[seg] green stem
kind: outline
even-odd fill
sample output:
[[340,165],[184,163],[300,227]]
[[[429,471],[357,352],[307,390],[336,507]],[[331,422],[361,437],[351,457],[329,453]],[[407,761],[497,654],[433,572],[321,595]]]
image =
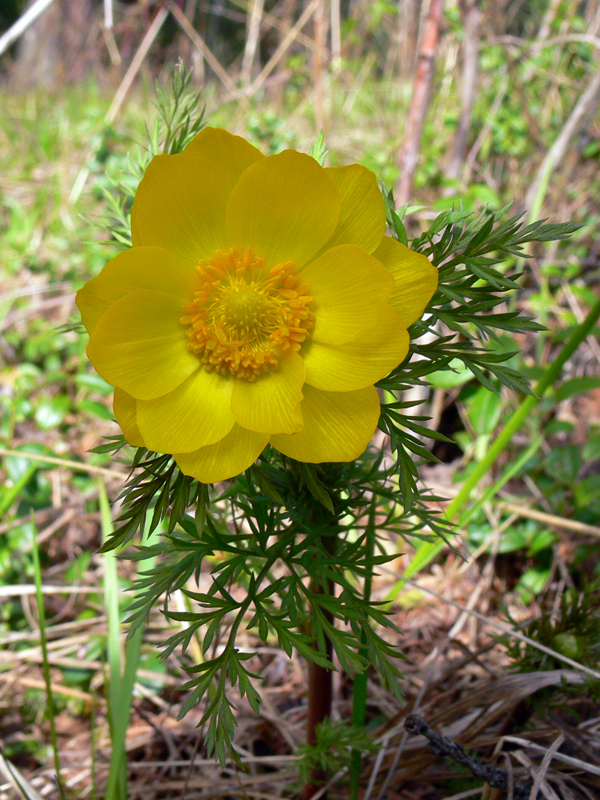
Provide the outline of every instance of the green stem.
[[[493,443],[485,456],[474,468],[464,482],[454,499],[449,503],[444,512],[447,519],[454,520],[467,503],[472,492],[508,445],[516,432],[540,402],[548,388],[554,384],[561,375],[564,365],[590,333],[600,318],[600,299],[598,299],[584,320],[572,333],[553,363],[549,364],[535,388],[535,394],[527,396],[511,416],[503,429]],[[438,554],[444,546],[444,542],[427,542],[420,546],[403,575],[410,577],[418,572]],[[402,586],[401,580],[397,586],[398,592]],[[388,600],[393,598],[389,595]]]
[[[357,727],[364,727],[366,717],[368,667],[364,671],[355,675],[353,685],[353,695],[352,724]],[[361,759],[361,751],[352,749],[349,772],[349,800],[357,800],[360,777]],[[369,511],[369,517],[366,531],[367,537],[367,548],[366,557],[367,563],[371,565],[374,552],[375,538],[375,522],[376,502],[374,497]],[[372,567],[369,566],[364,582],[364,598],[366,602],[370,601],[372,585]],[[364,630],[361,634],[361,647],[358,653],[368,661],[368,650],[366,646],[367,641]]]

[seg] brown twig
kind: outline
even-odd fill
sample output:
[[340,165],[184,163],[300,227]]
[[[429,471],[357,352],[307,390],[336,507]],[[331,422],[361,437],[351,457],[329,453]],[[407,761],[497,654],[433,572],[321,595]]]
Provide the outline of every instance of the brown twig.
[[321,0],[311,0],[300,16],[298,20],[285,36],[275,52],[248,90],[249,95],[255,94],[262,86],[267,78],[285,54],[295,39],[298,33],[304,26],[312,15],[316,12]]
[[[156,13],[152,22],[145,34],[115,94],[111,104],[104,118],[106,124],[112,124],[116,119],[120,109],[146,56],[168,15],[167,10],[163,5]],[[79,198],[90,173],[89,167],[82,166],[69,194],[69,203],[74,204]]]
[[463,58],[461,80],[461,114],[458,128],[455,137],[452,156],[447,172],[447,178],[458,179],[461,174],[466,152],[471,122],[472,110],[477,87],[478,61],[479,27],[481,16],[480,0],[462,0],[459,4],[464,24],[464,31]]
[[168,11],[163,6],[157,12],[150,26],[146,32],[134,57],[121,83],[105,116],[105,121],[109,124],[114,122],[126,96],[150,48],[151,47],[168,15]]
[[[308,666],[308,693],[309,703],[307,721],[307,745],[316,746],[317,742],[316,727],[330,716],[332,705],[332,674],[330,670],[311,662]],[[317,769],[311,772],[310,779],[303,788],[303,800],[311,800],[316,793],[320,790],[327,779],[327,775],[321,770]],[[326,652],[327,658],[332,659],[331,643],[328,639]]]
[[525,198],[525,207],[529,209],[529,221],[538,218],[554,168],[563,160],[572,139],[578,132],[594,115],[600,103],[600,69],[592,77],[587,87],[580,97],[554,143],[545,156],[534,179],[531,183]]
[[264,7],[264,0],[252,0],[248,13],[247,34],[241,71],[242,84],[247,87],[250,82],[259,40],[261,23]]
[[315,109],[316,131],[322,130],[324,126],[323,103],[323,54],[325,43],[325,30],[326,26],[325,15],[325,3],[321,0],[313,17],[315,48],[313,56],[313,70],[315,93]]
[[235,83],[229,76],[226,70],[220,63],[208,47],[205,42],[192,25],[181,9],[174,2],[168,2],[168,8],[184,32],[199,51],[228,91],[235,93],[236,89]]
[[403,145],[399,153],[398,162],[400,169],[400,177],[397,187],[396,194],[399,206],[408,202],[412,188],[414,174],[417,162],[420,142],[425,116],[429,101],[430,88],[432,80],[434,61],[439,39],[442,14],[444,0],[431,0],[419,54],[413,94],[408,118],[406,124],[406,132]]
[[[475,757],[468,755],[462,746],[451,739],[438,733],[430,727],[424,719],[417,715],[412,714],[407,716],[404,726],[408,734],[425,736],[429,742],[429,748],[434,755],[449,757],[468,768],[476,777],[481,778],[491,787],[506,790],[509,785],[508,773],[502,769],[481,761]],[[529,797],[531,789],[531,782],[521,784],[515,782],[512,787],[514,799]]]

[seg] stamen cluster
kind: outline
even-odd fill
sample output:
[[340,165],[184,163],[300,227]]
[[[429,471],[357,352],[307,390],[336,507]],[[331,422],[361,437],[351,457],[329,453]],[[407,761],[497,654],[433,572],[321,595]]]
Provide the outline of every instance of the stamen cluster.
[[310,288],[295,275],[296,267],[292,261],[279,264],[267,271],[263,259],[254,255],[248,247],[242,257],[234,248],[225,253],[218,250],[210,260],[202,260],[197,267],[201,282],[200,288],[194,292],[194,300],[183,308],[182,324],[190,326],[188,332],[188,348],[200,358],[205,370],[253,381],[262,373],[275,370],[282,355],[289,350],[298,351],[313,327],[314,315],[310,308],[313,298],[309,293]]

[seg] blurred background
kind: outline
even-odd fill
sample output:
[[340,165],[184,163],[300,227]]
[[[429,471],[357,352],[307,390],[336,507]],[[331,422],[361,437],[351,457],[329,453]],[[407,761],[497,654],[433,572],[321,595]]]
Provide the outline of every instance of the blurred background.
[[[177,62],[193,70],[192,87],[200,91],[207,122],[245,136],[267,154],[291,147],[306,151],[323,129],[331,166],[358,161],[376,172],[399,206],[408,203],[407,232],[416,237],[444,209],[510,208],[528,221],[541,218],[578,223],[582,227],[567,241],[532,248],[515,304],[546,325],[547,332],[489,344],[515,353],[510,364],[535,381],[596,300],[600,267],[600,0],[173,0],[169,2],[92,0],[0,0],[0,543],[0,753],[45,796],[56,796],[40,654],[33,543],[39,544],[61,758],[73,797],[96,796],[95,759],[101,786],[106,754],[91,758],[95,738],[108,749],[104,692],[107,628],[105,559],[94,552],[112,527],[103,497],[117,498],[127,471],[127,457],[89,452],[118,430],[112,420],[111,389],[91,368],[85,356],[85,337],[64,328],[77,319],[73,293],[121,248],[102,221],[108,211],[105,194],[154,124],[157,84],[167,91]],[[600,348],[596,328],[568,363],[563,381],[540,404],[499,464],[497,478],[517,463],[496,504],[480,507],[463,530],[463,544],[474,556],[467,568],[446,549],[419,579],[491,617],[548,620],[528,633],[595,668],[599,657],[598,582],[600,578]],[[549,669],[560,665],[513,646],[489,648],[490,632],[473,619],[467,624],[454,608],[415,592],[397,599],[397,621],[404,632],[408,698],[418,685],[420,665],[443,640],[445,688],[456,689],[455,719],[469,716],[462,667],[486,646],[486,671]],[[481,457],[520,399],[508,392],[489,393],[465,370],[437,376],[422,409],[451,441],[432,448],[440,463],[426,467],[429,482],[446,497]],[[193,723],[176,723],[185,658],[157,659],[164,624],[158,614],[145,639],[127,748],[131,761],[187,761],[199,746]],[[292,713],[303,700],[300,668],[274,649],[262,655],[261,669],[271,690],[295,699],[286,711],[275,704],[276,730],[247,718],[239,740],[250,753],[286,757],[302,739],[302,727]],[[181,764],[164,793],[150,794],[148,768],[133,772],[132,796],[162,797],[189,784]],[[378,721],[393,718],[396,711],[380,692],[376,704]],[[0,759],[0,797],[21,797],[12,787]],[[121,590],[132,584],[133,565],[119,566]],[[408,765],[403,777],[422,789],[424,777]],[[397,542],[400,568],[410,557],[410,546]],[[587,701],[577,714],[597,715],[597,704]],[[205,779],[208,787],[226,779],[218,774]],[[273,765],[270,781],[287,780]],[[579,796],[597,797],[598,783]],[[581,611],[578,598],[596,598]]]
[[[416,198],[432,206],[458,190],[467,205],[513,201],[522,205],[548,152],[554,147],[552,180],[544,195],[547,213],[558,208],[563,216],[584,215],[598,158],[598,57],[600,13],[596,0],[499,0],[493,3],[482,0],[248,0],[171,0],[167,3],[84,0],[3,0],[0,12],[0,68],[5,108],[35,97],[37,116],[59,133],[59,117],[95,119],[96,157],[109,160],[130,125],[148,118],[155,79],[162,83],[178,59],[194,71],[194,82],[204,89],[209,111],[218,113],[213,122],[241,126],[272,149],[303,144],[323,128],[335,160],[360,159],[377,170],[389,185],[398,183],[400,172],[414,171],[414,189],[403,188],[402,202]],[[77,166],[77,139],[71,136],[70,149]],[[53,113],[47,113],[43,102],[52,103]],[[11,131],[5,130],[7,147],[11,141]]]

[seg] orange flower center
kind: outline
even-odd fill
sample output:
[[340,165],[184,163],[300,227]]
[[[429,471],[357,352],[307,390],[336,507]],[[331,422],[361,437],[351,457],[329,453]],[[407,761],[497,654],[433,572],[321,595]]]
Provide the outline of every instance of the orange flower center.
[[294,274],[297,267],[291,262],[282,263],[269,270],[265,268],[263,260],[247,249],[242,257],[233,249],[226,253],[218,250],[211,259],[201,261],[196,269],[200,277],[200,288],[194,294],[194,300],[185,306],[181,322],[188,326],[188,348],[199,356],[205,369],[253,381],[262,373],[276,369],[283,354],[289,350],[298,351],[312,329],[314,316],[310,309],[313,298],[309,294],[309,288]]

